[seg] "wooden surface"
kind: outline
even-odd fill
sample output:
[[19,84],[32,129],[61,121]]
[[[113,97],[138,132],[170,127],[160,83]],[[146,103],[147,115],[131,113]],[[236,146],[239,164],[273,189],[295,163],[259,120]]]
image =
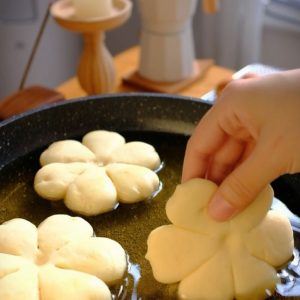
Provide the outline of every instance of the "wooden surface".
[[131,85],[139,89],[144,89],[151,92],[158,92],[163,93],[174,94],[179,92],[183,90],[189,86],[193,83],[199,80],[204,77],[207,71],[210,67],[214,65],[214,61],[211,59],[205,59],[201,60],[195,60],[193,66],[193,73],[189,77],[182,80],[177,81],[173,82],[158,82],[150,80],[145,78],[139,74],[139,70],[137,69],[133,72],[129,72],[127,76],[123,76],[123,83]]
[[[218,66],[213,65],[206,73],[205,76],[194,82],[189,86],[185,88],[176,94],[194,97],[199,98],[211,90],[217,87],[218,84],[226,80],[230,79],[234,72],[233,70],[228,69]],[[127,85],[122,82],[122,78],[130,72],[134,71],[138,67],[139,53],[139,47],[133,47],[126,51],[114,57],[114,61],[116,69],[117,82],[116,87],[114,92],[118,93],[127,92],[141,92],[144,90]],[[56,90],[60,92],[64,95],[66,99],[76,98],[87,95],[86,93],[80,86],[77,78],[75,76],[58,86]]]
[[[131,13],[132,3],[128,0],[114,0],[114,8],[111,14],[108,16],[97,18],[77,19],[74,8],[71,2],[67,0],[59,0],[51,5],[51,14],[59,25],[66,29],[77,32],[82,33],[83,37],[84,45],[77,71],[78,80],[81,86],[90,94],[96,94],[112,92],[114,91],[116,79],[115,70],[113,59],[105,44],[105,31],[120,26],[130,17]],[[70,10],[74,15],[70,14]]]
[[42,105],[64,100],[64,96],[60,93],[54,90],[41,86],[29,86],[11,95],[0,101],[0,121],[31,109],[36,108]]

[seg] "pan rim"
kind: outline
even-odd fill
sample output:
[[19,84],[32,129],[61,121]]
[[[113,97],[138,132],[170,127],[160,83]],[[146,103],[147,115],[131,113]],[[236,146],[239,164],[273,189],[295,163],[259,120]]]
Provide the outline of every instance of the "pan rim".
[[209,102],[200,98],[193,97],[173,94],[166,94],[150,92],[126,92],[122,93],[113,93],[99,94],[87,96],[83,96],[69,99],[65,99],[65,100],[52,103],[45,104],[27,111],[18,114],[4,120],[0,120],[0,129],[6,125],[14,122],[25,117],[57,107],[62,107],[64,106],[87,101],[91,101],[101,99],[119,99],[126,98],[130,96],[134,98],[139,98],[144,97],[165,99],[168,100],[172,99],[176,101],[187,101],[191,102],[200,103],[204,105],[212,106],[213,105]]
[[118,131],[124,128],[124,130],[154,131],[190,135],[193,129],[203,115],[211,106],[210,104],[195,98],[170,94],[150,93],[119,93],[117,94],[104,94],[77,98],[45,105],[12,117],[0,123],[0,170],[10,162],[21,156],[34,150],[48,145],[57,140],[79,136],[84,134],[89,131],[104,128],[108,130]]

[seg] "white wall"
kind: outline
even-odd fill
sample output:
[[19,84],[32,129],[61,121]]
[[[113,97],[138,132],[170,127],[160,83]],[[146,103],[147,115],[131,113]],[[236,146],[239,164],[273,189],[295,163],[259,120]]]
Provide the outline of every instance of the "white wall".
[[[269,1],[259,0],[220,0],[221,8],[220,12],[213,16],[207,16],[200,13],[195,16],[195,22],[194,26],[196,46],[198,57],[210,57],[214,58],[217,64],[238,70],[248,64],[259,63],[270,65],[284,69],[300,68],[300,9],[285,7],[284,11],[284,6],[278,4],[272,5],[272,11],[282,15],[285,20],[280,20],[269,16],[265,10],[265,5]],[[293,18],[293,22],[286,21],[290,18]]]
[[276,2],[267,8],[264,20],[262,35],[261,56],[261,60],[267,64],[277,66],[283,69],[289,69],[297,67],[300,68],[300,0],[298,6],[294,7],[290,7]]
[[277,66],[278,67],[284,69],[300,68],[300,29],[298,32],[289,30],[282,28],[274,27],[267,25],[263,28],[263,41],[261,51],[261,59],[265,64]]
[[[24,0],[21,2],[18,0],[10,0],[2,2],[0,9],[2,8],[2,18],[4,15],[5,3],[9,5],[9,1],[17,2],[10,6],[17,11],[13,12],[8,6],[6,14],[11,18],[7,20],[0,19],[0,99],[11,94],[17,90],[38,30],[47,8],[48,0]],[[39,46],[27,81],[26,86],[34,84],[42,85],[48,87],[54,87],[71,76],[76,72],[77,64],[81,47],[81,42],[80,37],[73,33],[61,29],[50,17]],[[22,20],[22,11],[26,8],[29,12],[33,7],[35,16],[28,20]],[[14,15],[16,15],[13,21]]]

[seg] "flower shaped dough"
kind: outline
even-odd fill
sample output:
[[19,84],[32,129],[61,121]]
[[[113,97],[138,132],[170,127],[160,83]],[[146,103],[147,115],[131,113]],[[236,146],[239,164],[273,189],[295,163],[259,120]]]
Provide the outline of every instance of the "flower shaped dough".
[[125,203],[132,203],[147,199],[159,188],[159,179],[157,175],[153,170],[157,169],[160,164],[160,159],[156,151],[151,145],[141,142],[133,142],[125,143],[125,139],[119,133],[100,130],[90,132],[83,137],[82,143],[74,140],[65,140],[56,142],[50,145],[40,156],[40,161],[42,168],[37,172],[34,182],[34,187],[37,193],[42,197],[49,200],[55,201],[64,199],[66,206],[70,209],[78,213],[85,215],[95,215],[109,211],[116,207],[118,201]]
[[173,195],[167,202],[166,211],[168,218],[174,224],[162,226],[152,231],[148,238],[148,249],[146,257],[150,262],[155,279],[163,283],[174,283],[179,282],[178,295],[180,299],[209,299],[213,300],[250,299],[263,299],[267,297],[266,290],[273,292],[278,281],[276,270],[284,264],[291,258],[293,250],[293,233],[288,219],[274,211],[268,211],[274,194],[270,186],[266,187],[254,202],[241,213],[229,221],[220,223],[213,220],[207,213],[207,203],[217,188],[215,184],[207,180],[201,179],[193,179],[183,184],[178,185]]
[[67,215],[53,215],[45,220],[37,227],[25,219],[13,219],[0,225],[0,299],[11,300],[22,300],[26,299],[35,300],[60,300],[64,299],[81,300],[111,300],[112,296],[108,286],[117,282],[123,277],[127,267],[126,253],[119,243],[107,238],[93,236],[93,230],[89,223],[79,217],[71,217]]

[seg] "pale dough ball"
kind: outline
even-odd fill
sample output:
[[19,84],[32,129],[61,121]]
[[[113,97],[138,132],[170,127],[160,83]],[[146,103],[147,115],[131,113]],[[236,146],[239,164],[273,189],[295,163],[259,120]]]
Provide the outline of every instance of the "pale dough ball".
[[65,205],[71,210],[80,214],[88,216],[96,215],[102,213],[107,212],[115,208],[117,204],[117,193],[115,188],[112,182],[108,176],[107,176],[104,168],[94,166],[90,166],[86,170],[71,183],[68,188],[65,199]]
[[126,253],[119,243],[110,239],[102,237],[92,237],[94,238],[80,239],[69,243],[54,253],[54,254],[51,260],[56,266],[65,269],[72,269],[94,275],[102,280],[109,285],[116,283],[123,277],[127,267]]
[[91,225],[86,221],[82,218],[78,217],[73,217],[66,215],[61,214],[57,214],[49,217],[42,222],[38,227],[38,242],[40,250],[47,258],[53,251],[58,249],[69,242],[74,240],[93,236],[94,231]]
[[34,259],[36,255],[38,250],[37,239],[37,229],[35,225],[28,221],[20,218],[16,218],[3,223],[0,227],[0,252],[10,254],[21,256],[30,259]]
[[97,130],[88,133],[83,137],[82,142],[85,146],[89,148],[96,156],[97,163],[104,165],[108,162],[110,154],[113,150],[125,144],[125,140],[123,136],[122,136],[116,132],[101,130]]
[[148,198],[158,189],[159,185],[159,179],[156,173],[151,170],[147,168],[142,166],[125,164],[119,163],[114,163],[106,166],[106,170],[108,174],[115,186],[117,190],[118,200],[124,203],[133,203],[144,200]]
[[149,144],[142,142],[134,141],[136,142],[129,142],[123,145],[112,151],[109,162],[113,163],[114,162],[131,164],[143,166],[148,168],[154,170],[158,168],[161,162],[158,154],[153,146]]
[[[174,224],[187,229],[196,230],[205,234],[210,234],[214,235],[226,232],[231,224],[235,224],[230,229],[236,232],[243,232],[252,228],[259,223],[268,211],[272,201],[273,192],[270,186],[265,187],[258,196],[257,200],[251,203],[243,213],[236,216],[231,222],[217,222],[210,217],[207,211],[207,203],[217,189],[217,185],[211,181],[198,179],[192,179],[185,183],[177,186],[174,193],[167,202],[166,208],[166,212],[169,219]],[[189,201],[184,201],[181,199],[189,199]]]
[[[184,277],[190,274],[191,270],[193,270],[196,265],[200,265],[207,261],[211,256],[213,254],[219,251],[221,243],[218,239],[213,239],[208,242],[206,236],[199,235],[197,232],[189,231],[180,228],[172,225],[163,225],[153,230],[150,234],[147,241],[148,248],[146,256],[146,259],[150,261],[155,279],[163,283],[172,283],[180,281]],[[176,258],[176,262],[174,262],[174,255]],[[199,253],[199,249],[201,249],[201,254]],[[172,255],[169,254],[172,250]]]
[[43,166],[50,163],[59,162],[63,163],[78,162],[95,162],[96,158],[94,153],[87,148],[78,141],[74,140],[64,140],[62,141],[58,141],[53,143],[41,154],[40,159],[40,164]]
[[[214,256],[210,258],[204,263],[200,267],[193,270],[180,282],[178,289],[178,299],[194,299],[217,300],[231,300],[235,299],[234,289],[231,270],[231,263],[228,259],[227,254],[224,250],[220,249]],[[254,298],[247,298],[253,300],[259,300]]]
[[[261,257],[267,262],[272,265],[276,267],[281,267],[288,261],[286,260],[290,258],[293,251],[294,245],[293,231],[289,221],[285,216],[276,211],[270,210],[266,216],[260,224],[249,232],[245,238],[245,243],[248,251],[253,255],[257,257]],[[260,243],[254,243],[259,239]],[[269,251],[265,251],[266,248],[270,249]]]
[[40,300],[39,295],[38,269],[34,266],[26,266],[26,268],[15,269],[15,271],[5,276],[0,278],[0,299],[7,300],[36,300]]
[[110,300],[112,299],[110,290],[103,281],[94,276],[80,272],[72,270],[68,270],[60,269],[50,265],[46,265],[41,268],[39,277],[40,281],[40,285],[41,297],[42,300],[61,300],[65,299],[80,300]]
[[74,181],[77,176],[85,170],[89,166],[85,163],[77,163],[75,162],[66,164],[64,163],[54,163],[48,164],[41,168],[36,174],[34,180],[34,188],[37,193],[42,197],[49,200],[56,201],[61,200],[65,197],[69,184]]
[[0,253],[0,279],[7,275],[11,273],[13,273],[20,269],[28,267],[33,269],[35,262],[23,257],[14,255],[12,254]]
[[[182,228],[189,230],[195,230],[205,234],[211,234],[216,235],[221,234],[227,231],[229,225],[225,222],[217,222],[211,219],[207,212],[207,199],[211,198],[217,187],[216,184],[210,181],[193,179],[183,184],[177,185],[175,191],[166,203],[166,213],[170,221],[174,224]],[[189,199],[184,201],[183,199]]]

